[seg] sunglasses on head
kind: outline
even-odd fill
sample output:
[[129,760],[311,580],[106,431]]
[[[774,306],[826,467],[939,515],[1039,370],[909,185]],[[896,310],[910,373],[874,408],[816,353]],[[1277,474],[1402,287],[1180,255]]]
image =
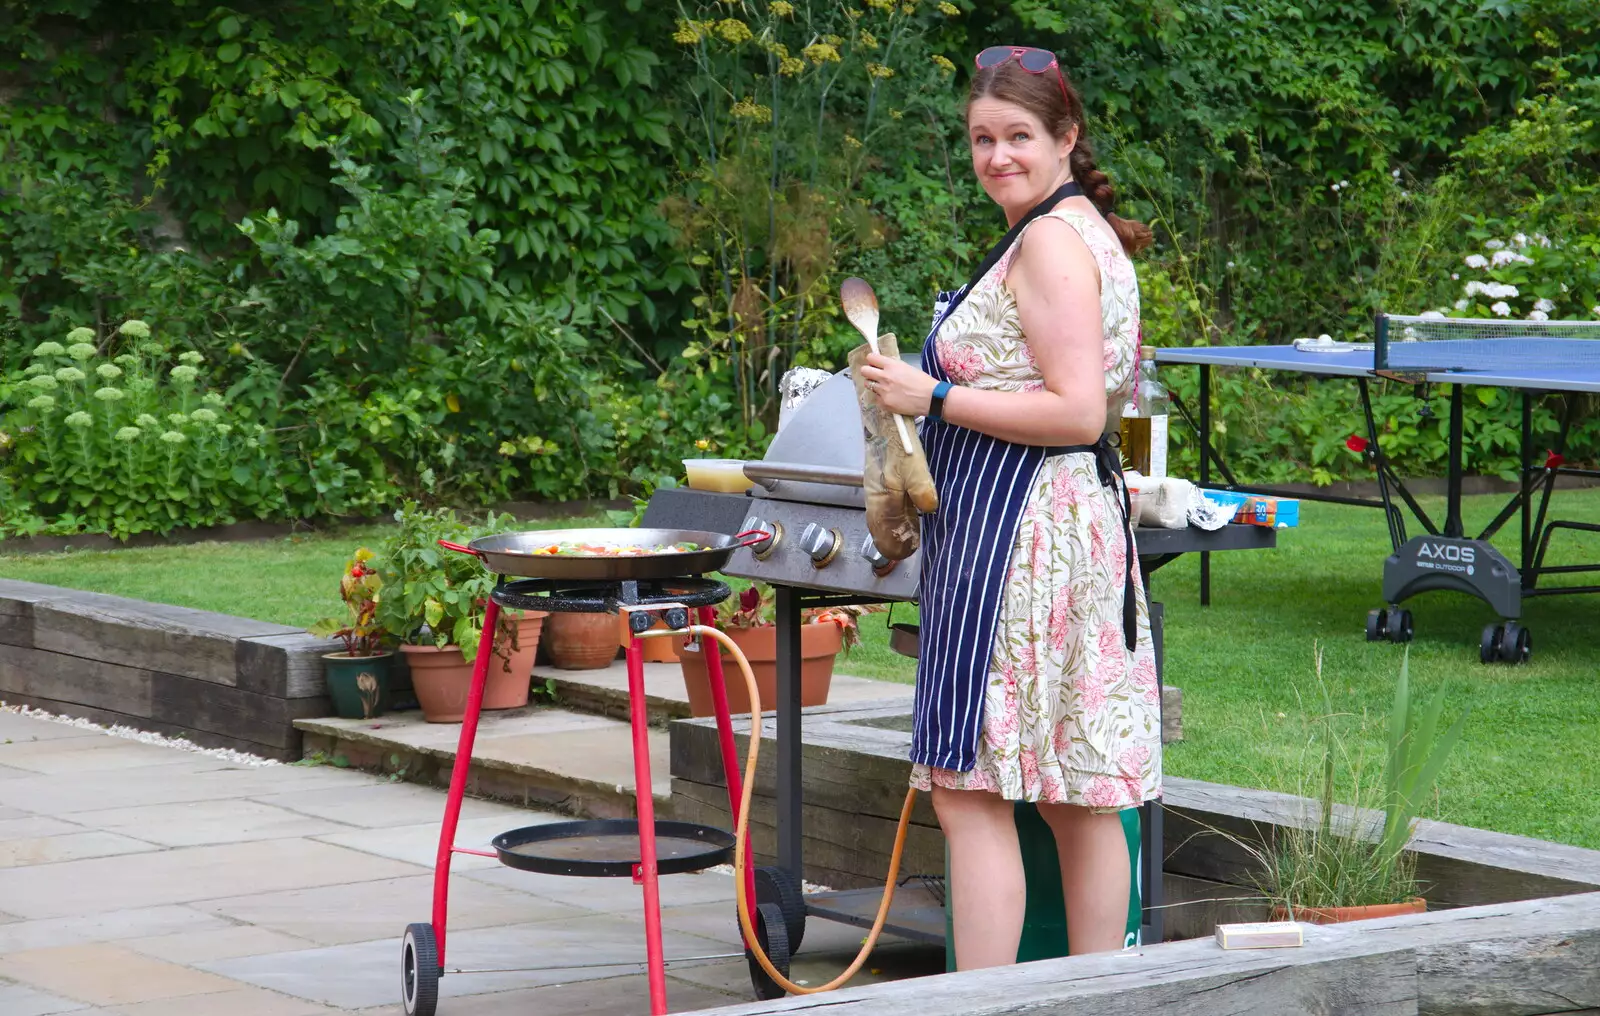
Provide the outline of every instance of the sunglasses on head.
[[1015,46],[994,46],[982,50],[975,58],[975,66],[980,70],[998,67],[1015,58],[1022,70],[1035,75],[1055,70],[1065,102],[1071,105],[1057,58],[1053,53],[1038,48]]

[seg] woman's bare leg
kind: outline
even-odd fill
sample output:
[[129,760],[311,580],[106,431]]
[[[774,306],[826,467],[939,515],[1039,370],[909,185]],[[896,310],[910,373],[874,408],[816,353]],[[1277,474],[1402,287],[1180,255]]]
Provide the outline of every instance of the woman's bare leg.
[[953,909],[952,927],[957,968],[963,970],[1014,964],[1021,936],[1026,898],[1023,868],[1012,803],[991,792],[948,789],[935,785],[932,794],[934,808],[948,842],[950,858],[950,902]]
[[1095,814],[1081,806],[1061,804],[1041,804],[1038,809],[1054,832],[1060,861],[1067,916],[1069,948],[1072,955],[1120,950],[1125,943],[1130,887],[1130,868],[1127,844],[1119,814]]

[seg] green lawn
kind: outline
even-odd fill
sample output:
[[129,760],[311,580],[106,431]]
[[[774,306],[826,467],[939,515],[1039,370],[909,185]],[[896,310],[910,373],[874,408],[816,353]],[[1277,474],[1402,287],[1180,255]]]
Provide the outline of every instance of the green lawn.
[[[1387,539],[1379,512],[1331,505],[1304,504],[1300,529],[1281,531],[1277,550],[1215,556],[1211,607],[1198,606],[1197,559],[1179,559],[1153,577],[1154,595],[1167,605],[1167,680],[1183,689],[1185,741],[1168,749],[1167,770],[1172,775],[1293,791],[1306,789],[1308,722],[1321,712],[1313,662],[1314,645],[1322,647],[1324,680],[1356,753],[1376,751],[1403,650],[1364,641],[1364,614],[1378,603]],[[1477,663],[1478,631],[1494,617],[1485,605],[1462,595],[1434,593],[1408,603],[1417,621],[1410,663],[1414,684],[1426,695],[1448,680],[1451,688],[1447,717],[1471,708],[1465,735],[1441,780],[1436,815],[1452,822],[1600,848],[1600,804],[1589,791],[1600,784],[1600,623],[1600,599],[1585,596],[1532,599],[1524,614],[1536,637],[1533,662],[1518,668]],[[381,527],[255,543],[0,557],[0,576],[64,585],[302,625],[337,609],[338,571],[352,548],[381,539]],[[864,644],[840,664],[843,672],[908,682],[913,666],[887,649],[885,615],[864,619]],[[1600,490],[1563,493],[1556,503],[1562,517],[1600,522]],[[1552,550],[1553,562],[1600,558],[1600,540],[1565,533]],[[1469,526],[1493,516],[1502,497],[1467,498]],[[914,620],[912,608],[896,606],[895,620]],[[543,523],[544,528],[583,523],[567,520]]]

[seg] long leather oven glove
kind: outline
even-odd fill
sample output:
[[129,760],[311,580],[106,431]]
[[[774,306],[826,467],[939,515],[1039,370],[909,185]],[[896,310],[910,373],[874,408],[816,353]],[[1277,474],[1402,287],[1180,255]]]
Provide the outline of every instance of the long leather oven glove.
[[[874,394],[866,388],[860,370],[871,350],[865,343],[851,352],[848,359],[862,417],[866,450],[864,468],[864,481],[868,529],[878,550],[891,560],[904,560],[916,552],[920,543],[919,514],[937,511],[939,500],[913,420],[905,418],[913,450],[909,455],[904,451],[893,414],[883,408]],[[892,357],[899,355],[894,334],[879,336],[880,353]]]

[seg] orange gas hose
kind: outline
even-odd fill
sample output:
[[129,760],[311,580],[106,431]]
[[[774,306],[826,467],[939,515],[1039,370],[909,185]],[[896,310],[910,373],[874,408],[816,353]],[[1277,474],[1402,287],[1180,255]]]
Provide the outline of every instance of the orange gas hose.
[[914,788],[908,790],[899,820],[884,892],[874,923],[857,956],[842,974],[822,986],[812,987],[797,984],[781,974],[760,946],[750,919],[746,888],[748,822],[756,776],[761,732],[761,707],[758,686],[747,659],[734,641],[718,628],[698,624],[670,631],[658,629],[638,634],[639,638],[667,636],[709,636],[728,648],[746,681],[751,707],[751,725],[740,805],[735,832],[735,881],[739,920],[746,944],[769,977],[791,994],[805,995],[830,991],[842,986],[857,974],[875,946],[890,910],[916,793]]

